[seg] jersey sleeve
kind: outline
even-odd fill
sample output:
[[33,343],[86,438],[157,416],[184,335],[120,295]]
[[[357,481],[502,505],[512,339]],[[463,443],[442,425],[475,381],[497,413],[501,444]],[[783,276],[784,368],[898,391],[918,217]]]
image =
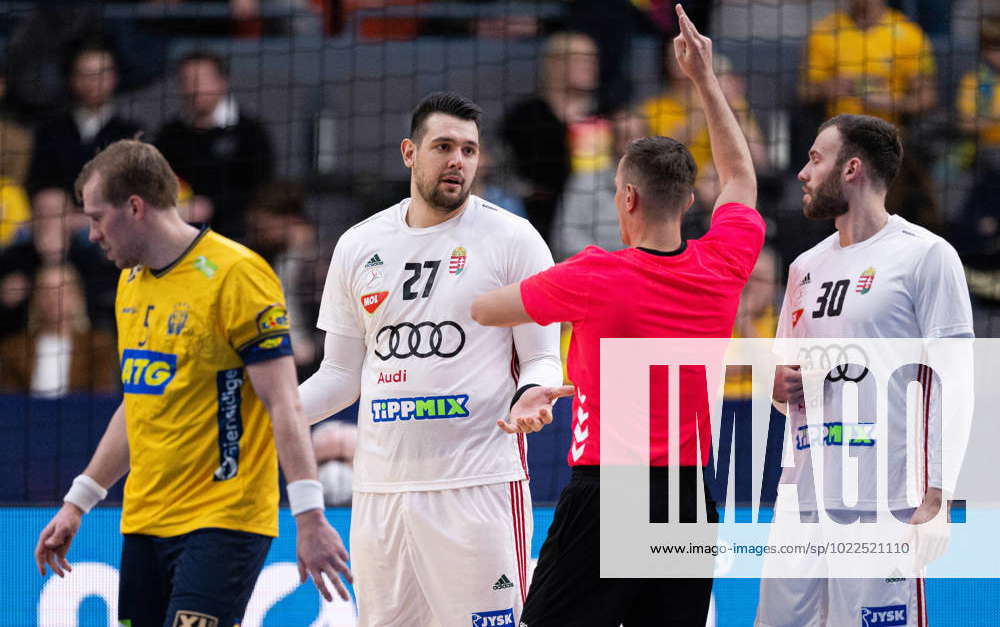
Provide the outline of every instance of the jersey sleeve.
[[364,338],[364,327],[360,319],[351,288],[349,250],[350,246],[345,235],[338,242],[333,253],[322,296],[317,322],[318,328],[329,333],[358,338]]
[[273,271],[262,259],[247,259],[239,262],[227,273],[221,296],[221,323],[229,343],[238,353],[245,364],[252,364],[293,354],[289,333],[290,324],[280,283]]
[[522,281],[520,287],[522,302],[527,313],[537,324],[546,325],[556,322],[581,322],[586,315],[592,283],[595,279],[593,252],[601,250],[594,247],[588,248],[567,260]]
[[698,240],[704,245],[708,245],[740,279],[745,280],[750,276],[764,243],[765,233],[765,223],[757,210],[738,203],[727,203],[716,209],[713,214],[711,226],[707,234]]
[[943,240],[938,240],[928,250],[918,264],[912,277],[915,312],[922,336],[927,338],[970,336],[974,333],[970,298],[963,267],[957,253],[952,246]]

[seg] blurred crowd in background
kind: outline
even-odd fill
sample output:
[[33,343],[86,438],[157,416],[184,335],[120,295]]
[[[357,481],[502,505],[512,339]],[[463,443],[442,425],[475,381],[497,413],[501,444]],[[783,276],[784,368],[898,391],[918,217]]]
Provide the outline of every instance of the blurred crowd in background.
[[[697,97],[674,63],[671,42],[677,28],[672,0],[463,1],[375,0],[237,0],[206,2],[170,1],[105,3],[4,3],[0,21],[0,392],[51,398],[74,393],[118,393],[113,299],[118,274],[88,237],[88,227],[72,190],[77,172],[96,151],[120,138],[139,137],[160,147],[182,182],[179,205],[190,222],[205,223],[259,252],[274,266],[286,289],[299,374],[310,374],[322,356],[314,324],[330,252],[343,229],[406,196],[408,175],[397,154],[410,107],[427,91],[443,87],[463,91],[487,109],[476,193],[528,219],[548,241],[557,262],[592,244],[612,249],[621,247],[613,199],[615,167],[629,140],[654,133],[687,142],[699,168],[695,205],[685,218],[686,237],[704,233],[717,190],[707,130]],[[888,209],[947,237],[963,257],[976,308],[978,336],[991,336],[1000,313],[1000,50],[1000,4],[984,0],[693,0],[683,3],[700,30],[715,39],[717,73],[749,140],[760,183],[759,208],[768,220],[768,245],[747,287],[734,334],[743,338],[771,336],[788,263],[832,230],[832,225],[802,218],[800,183],[796,180],[819,122],[838,113],[876,114],[902,127],[906,161],[887,201]]]

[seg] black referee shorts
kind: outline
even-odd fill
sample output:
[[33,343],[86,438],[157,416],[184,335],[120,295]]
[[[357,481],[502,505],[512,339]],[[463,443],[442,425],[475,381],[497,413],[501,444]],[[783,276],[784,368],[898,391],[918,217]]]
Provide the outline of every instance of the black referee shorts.
[[213,528],[195,530],[185,535],[164,538],[138,534],[126,534],[124,538],[119,585],[119,622],[130,627],[232,627],[240,622],[272,541],[271,537],[245,532]]
[[[704,627],[710,602],[712,579],[601,579],[599,573],[599,466],[575,466],[570,482],[561,494],[548,535],[542,547],[522,614],[520,627],[660,627]],[[695,520],[697,512],[696,474],[703,469],[695,467],[683,467],[679,469],[681,494],[679,520]],[[652,521],[665,520],[667,504],[667,469],[654,468],[652,473],[650,503]],[[709,521],[717,523],[718,517],[714,504],[706,490],[705,497]]]

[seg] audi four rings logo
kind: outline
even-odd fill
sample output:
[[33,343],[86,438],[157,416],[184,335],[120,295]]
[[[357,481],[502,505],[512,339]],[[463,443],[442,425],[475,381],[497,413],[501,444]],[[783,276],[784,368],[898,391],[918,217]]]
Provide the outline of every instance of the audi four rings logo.
[[424,358],[433,357],[450,358],[455,356],[463,349],[466,339],[464,331],[456,322],[448,320],[438,323],[424,321],[416,324],[407,322],[382,327],[375,336],[375,354],[382,360],[413,357]]
[[[868,372],[868,357],[862,348],[854,343],[846,345],[838,345],[803,347],[799,351],[799,360],[803,368],[824,370],[828,372],[826,379],[831,382],[844,381],[857,383],[864,379]],[[860,373],[851,374],[852,368],[856,371],[858,367],[862,369]]]

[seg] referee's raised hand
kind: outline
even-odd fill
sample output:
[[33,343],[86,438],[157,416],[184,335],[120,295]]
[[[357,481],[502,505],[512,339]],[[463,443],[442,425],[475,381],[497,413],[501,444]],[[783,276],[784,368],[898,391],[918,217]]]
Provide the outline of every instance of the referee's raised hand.
[[573,385],[566,386],[552,387],[537,386],[526,390],[510,410],[509,421],[501,420],[496,421],[499,428],[509,434],[538,432],[546,425],[552,423],[552,405],[558,398],[572,396],[576,390]]
[[712,44],[711,39],[700,34],[679,3],[676,7],[680,32],[674,40],[674,49],[680,69],[693,81],[697,83],[713,75]]

